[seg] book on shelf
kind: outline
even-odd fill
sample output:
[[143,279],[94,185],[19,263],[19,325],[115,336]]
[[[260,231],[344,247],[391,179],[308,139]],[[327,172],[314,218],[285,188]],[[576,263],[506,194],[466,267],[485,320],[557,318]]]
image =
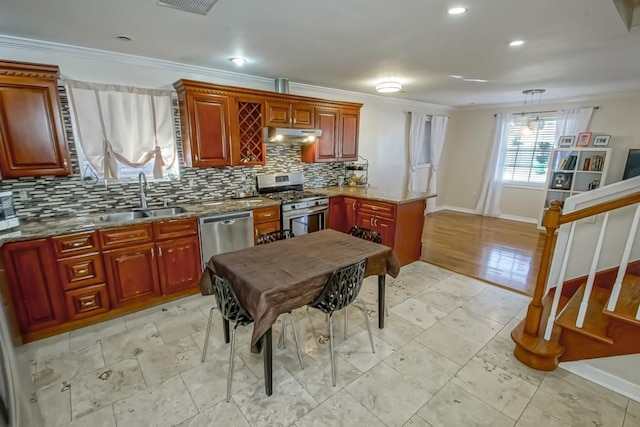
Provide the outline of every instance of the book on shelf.
[[591,158],[585,158],[584,161],[582,170],[586,171],[590,170],[590,168]]
[[566,162],[563,162],[563,163],[559,169],[562,170],[574,170],[577,162],[577,156],[572,154],[565,158]]

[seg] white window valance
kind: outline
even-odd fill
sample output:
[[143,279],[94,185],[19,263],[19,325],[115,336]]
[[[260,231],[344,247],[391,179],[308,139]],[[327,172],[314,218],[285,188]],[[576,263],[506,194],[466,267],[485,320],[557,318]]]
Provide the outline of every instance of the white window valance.
[[169,170],[176,161],[177,155],[170,91],[71,81],[66,81],[74,117],[78,140],[91,167],[106,179],[118,179],[118,162],[133,168],[140,168],[154,159],[153,178],[162,178],[165,171]]

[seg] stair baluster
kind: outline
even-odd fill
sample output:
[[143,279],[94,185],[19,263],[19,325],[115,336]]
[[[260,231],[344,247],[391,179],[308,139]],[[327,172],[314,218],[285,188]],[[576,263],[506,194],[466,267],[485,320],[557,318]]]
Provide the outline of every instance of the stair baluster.
[[571,251],[575,228],[576,223],[574,221],[571,226],[566,247],[567,247],[563,257],[561,268],[557,282],[552,305],[547,322],[544,337],[548,342],[551,338],[552,332],[558,309],[559,303],[563,288],[564,282],[569,256]]
[[[607,310],[613,312],[615,310],[622,286],[623,279],[626,272],[637,230],[640,219],[640,204],[637,204],[633,220],[630,229],[629,234],[623,253],[618,271],[607,306]],[[640,321],[640,306],[636,318]]]
[[576,321],[576,327],[583,328],[585,317],[593,287],[598,263],[600,256],[603,242],[607,227],[609,216],[609,212],[604,214],[604,219],[600,228],[600,232],[598,238],[591,265],[582,301],[581,302],[580,307]]

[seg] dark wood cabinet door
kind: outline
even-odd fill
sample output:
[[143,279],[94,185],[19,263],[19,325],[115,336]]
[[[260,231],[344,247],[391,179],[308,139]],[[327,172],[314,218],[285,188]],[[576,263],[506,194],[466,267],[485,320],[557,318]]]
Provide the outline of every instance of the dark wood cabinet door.
[[281,229],[280,221],[279,220],[273,221],[258,223],[254,223],[254,246],[257,242],[258,235],[264,234],[271,233],[269,232],[277,231]]
[[292,119],[291,114],[291,103],[286,102],[282,102],[266,101],[266,109],[265,126],[280,127],[285,127],[287,128],[291,126]]
[[341,139],[340,160],[347,161],[354,161],[358,160],[358,149],[359,127],[359,111],[355,110],[342,110],[340,114],[340,129]]
[[359,225],[357,217],[357,210],[358,200],[353,198],[345,197],[344,200],[345,209],[345,213],[343,227],[343,232],[348,232],[351,227],[358,224]]
[[64,135],[56,83],[29,79],[8,81],[0,74],[0,171],[3,178],[10,178],[32,176],[70,175],[71,167],[66,139]]
[[199,240],[197,236],[169,240],[168,241],[156,244],[158,252],[158,265],[162,294],[165,295],[173,293],[198,286],[201,273],[201,266]]
[[338,157],[339,127],[339,110],[330,108],[317,108],[316,113],[316,123],[318,128],[323,132],[315,143],[311,144],[307,147],[303,147],[303,161],[316,162],[323,162],[336,161]]
[[154,244],[150,243],[121,249],[117,249],[103,252],[104,264],[112,302],[115,307],[119,307],[142,302],[150,297],[159,296],[160,292]]
[[5,244],[2,249],[3,259],[14,309],[22,332],[27,333],[58,325],[64,322],[64,309],[62,292],[60,287],[54,254],[46,238]]
[[314,106],[310,105],[300,104],[292,104],[292,128],[313,129],[315,122],[314,124],[315,119],[314,114]]
[[329,200],[329,209],[328,228],[335,230],[344,232],[345,205],[343,197],[331,197]]
[[193,167],[205,167],[230,166],[232,161],[231,156],[229,97],[209,94],[189,94],[188,98],[190,103],[191,151],[192,163]]
[[375,226],[374,230],[382,235],[382,243],[385,245],[394,248],[394,239],[395,233],[394,229],[395,223],[392,219],[377,217],[376,215],[375,220]]

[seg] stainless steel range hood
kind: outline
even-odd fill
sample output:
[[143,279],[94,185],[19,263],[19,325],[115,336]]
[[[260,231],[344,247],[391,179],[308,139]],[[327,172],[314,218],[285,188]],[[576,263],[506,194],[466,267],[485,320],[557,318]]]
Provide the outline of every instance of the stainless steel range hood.
[[273,143],[295,145],[301,145],[310,144],[316,141],[317,138],[321,136],[321,130],[317,129],[299,129],[285,128],[267,127],[263,129],[264,135],[264,140],[268,143]]

